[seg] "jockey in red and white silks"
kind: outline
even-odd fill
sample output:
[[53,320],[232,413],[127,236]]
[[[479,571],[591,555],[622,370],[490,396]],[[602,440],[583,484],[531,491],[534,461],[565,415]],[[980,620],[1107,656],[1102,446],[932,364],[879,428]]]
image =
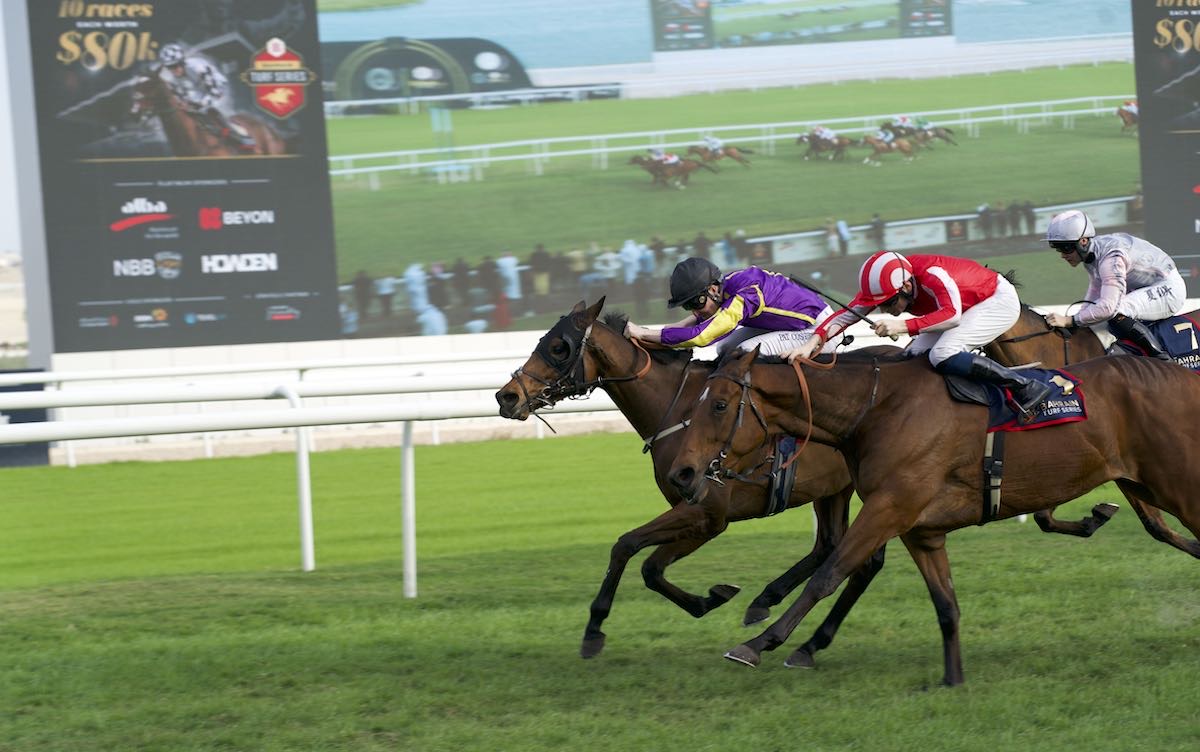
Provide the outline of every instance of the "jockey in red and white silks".
[[[928,352],[930,361],[935,366],[955,353],[983,346],[1002,334],[1015,323],[1019,315],[1019,299],[1013,285],[996,272],[968,259],[929,255],[911,255],[906,258],[911,266],[907,279],[912,281],[911,301],[904,310],[916,316],[906,320],[878,320],[876,332],[882,335],[908,334],[915,338],[908,348],[913,353]],[[848,304],[859,316],[843,308],[816,330],[816,336],[826,340],[897,295],[902,295],[903,282],[894,286],[880,277],[904,268],[893,251],[876,253],[863,267],[860,293]]]
[[941,373],[990,382],[1010,389],[1017,409],[1028,417],[1050,394],[1051,388],[973,352],[1000,336],[1016,322],[1020,312],[1020,301],[1013,285],[1000,274],[971,260],[945,256],[927,255],[902,256],[892,251],[880,251],[868,258],[860,272],[860,291],[848,306],[817,327],[810,341],[783,356],[791,360],[810,357],[830,337],[877,308],[894,316],[907,311],[915,317],[878,319],[873,322],[876,335],[885,336],[908,334],[915,337],[906,349],[911,353],[927,353],[932,366]]

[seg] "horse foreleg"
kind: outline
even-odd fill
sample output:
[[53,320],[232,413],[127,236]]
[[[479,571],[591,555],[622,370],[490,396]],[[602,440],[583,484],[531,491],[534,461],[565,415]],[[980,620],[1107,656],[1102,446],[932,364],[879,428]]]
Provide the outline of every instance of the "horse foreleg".
[[1167,526],[1160,510],[1155,506],[1148,506],[1154,503],[1154,499],[1148,488],[1127,480],[1117,480],[1116,483],[1148,532],[1154,539],[1172,546],[1195,557],[1200,559],[1200,541],[1185,538]]
[[944,668],[943,683],[949,686],[959,685],[964,682],[959,636],[960,612],[953,586],[948,558],[945,548],[945,534],[924,535],[919,533],[910,532],[900,536],[925,580],[936,611],[943,640]]
[[877,550],[864,566],[851,575],[845,588],[839,596],[829,614],[811,637],[785,660],[785,665],[794,668],[812,668],[815,664],[813,656],[819,650],[827,648],[832,642],[843,621],[865,591],[876,574],[883,568],[886,550],[885,546]]
[[[587,659],[599,654],[604,647],[605,635],[601,629],[602,623],[609,615],[621,577],[630,558],[649,546],[671,544],[682,541],[684,545],[667,555],[672,556],[667,563],[690,553],[721,532],[712,528],[703,507],[684,504],[678,504],[648,523],[620,536],[610,551],[610,561],[598,594],[592,602],[581,648],[581,656]],[[691,613],[689,605],[704,603],[704,597],[687,594],[675,587],[674,598],[662,590],[652,587]],[[732,586],[717,586],[715,590]]]
[[854,489],[852,485],[838,493],[813,501],[813,509],[816,520],[816,539],[811,552],[764,588],[748,607],[743,618],[743,625],[749,626],[767,619],[770,614],[770,608],[778,604],[802,582],[810,577],[832,552],[845,533],[849,523],[849,502]]
[[1056,519],[1053,515],[1053,510],[1042,510],[1034,513],[1034,519],[1042,532],[1076,536],[1085,538],[1089,537],[1098,529],[1105,524],[1115,515],[1119,508],[1116,504],[1108,503],[1102,503],[1094,506],[1090,517],[1083,518],[1077,522],[1064,522]]
[[888,501],[880,500],[874,505],[880,513],[860,513],[834,551],[806,584],[800,596],[785,613],[761,634],[725,653],[726,659],[751,666],[758,666],[763,651],[772,650],[783,644],[802,620],[818,602],[834,592],[849,575],[865,565],[872,554],[911,523],[909,519],[902,528],[894,513],[889,513],[891,505]]

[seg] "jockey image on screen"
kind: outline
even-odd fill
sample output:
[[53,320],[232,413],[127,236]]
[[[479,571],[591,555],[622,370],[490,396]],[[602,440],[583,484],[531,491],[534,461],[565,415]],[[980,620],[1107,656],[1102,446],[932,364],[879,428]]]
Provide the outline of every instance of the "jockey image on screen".
[[893,131],[889,129],[880,129],[874,134],[877,139],[890,144],[895,139],[895,135]]
[[1131,113],[1136,117],[1138,114],[1138,105],[1136,100],[1127,100],[1121,105],[1121,109]]
[[665,152],[661,147],[649,148],[650,156],[655,160],[666,166],[678,164],[680,162],[680,158],[677,154]]
[[715,344],[720,353],[736,347],[747,351],[761,345],[763,354],[779,354],[807,342],[813,328],[833,313],[830,307],[815,293],[794,283],[785,276],[752,266],[723,276],[716,265],[704,258],[690,257],[678,263],[671,275],[669,308],[680,307],[690,313],[685,319],[656,330],[630,323],[625,333],[632,338],[681,350]]
[[783,355],[790,360],[811,357],[827,339],[877,309],[894,316],[907,312],[915,317],[907,319],[893,318],[874,320],[874,330],[878,336],[912,335],[907,351],[916,354],[926,353],[936,371],[992,383],[1008,388],[1019,411],[1029,418],[1053,389],[971,351],[986,345],[1007,331],[1020,315],[1020,302],[1014,286],[1000,274],[971,260],[947,256],[925,255],[903,256],[893,251],[879,251],[867,259],[860,271],[860,290],[847,309],[842,309],[817,327],[810,342]]
[[815,127],[813,133],[821,139],[831,143],[835,143],[837,139],[837,133],[824,125]]
[[703,140],[705,145],[708,149],[711,156],[716,157],[722,153],[724,146],[723,141],[717,137],[712,135],[706,135]]
[[1089,278],[1089,286],[1084,298],[1088,302],[1072,316],[1050,313],[1045,317],[1051,326],[1090,326],[1105,323],[1113,335],[1133,342],[1149,355],[1166,360],[1171,360],[1143,321],[1157,321],[1178,314],[1186,301],[1185,284],[1171,257],[1155,245],[1126,233],[1096,235],[1092,220],[1081,210],[1069,210],[1053,216],[1047,230],[1047,242],[1072,267],[1083,264]]
[[196,116],[207,128],[243,149],[251,149],[254,145],[253,139],[245,129],[235,123],[231,122],[223,110],[227,105],[228,82],[216,66],[205,57],[198,54],[188,55],[181,44],[172,42],[163,46],[159,53],[159,61],[162,66],[162,77],[189,112]]

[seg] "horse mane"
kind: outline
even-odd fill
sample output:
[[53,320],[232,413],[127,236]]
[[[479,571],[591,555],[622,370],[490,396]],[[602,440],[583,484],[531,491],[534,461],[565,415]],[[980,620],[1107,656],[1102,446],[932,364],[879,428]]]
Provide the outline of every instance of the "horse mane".
[[[692,349],[681,349],[646,347],[651,359],[663,365],[668,365],[682,361],[692,360]],[[628,315],[617,309],[603,314],[601,321],[603,325],[624,337],[625,327],[629,320]]]

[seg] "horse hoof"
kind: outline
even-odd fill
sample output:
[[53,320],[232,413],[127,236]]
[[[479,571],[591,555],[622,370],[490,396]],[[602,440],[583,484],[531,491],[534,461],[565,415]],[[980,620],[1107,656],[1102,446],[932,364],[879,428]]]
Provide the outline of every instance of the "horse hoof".
[[719,584],[709,589],[709,608],[710,610],[726,603],[734,597],[740,592],[740,587],[735,585]]
[[1111,503],[1102,503],[1093,507],[1092,511],[1093,517],[1099,521],[1107,521],[1115,515],[1119,509],[1118,505]]
[[815,668],[815,662],[813,657],[805,648],[800,648],[796,650],[785,660],[784,665],[789,668],[795,668],[810,669]]
[[580,654],[582,658],[587,659],[593,658],[600,654],[603,649],[605,642],[605,636],[602,635],[595,638],[585,638],[581,646]]
[[760,661],[760,658],[758,653],[744,644],[742,644],[732,649],[724,654],[725,659],[751,667],[757,667]]
[[763,607],[749,606],[745,612],[742,625],[748,627],[764,621],[769,617],[770,613],[768,608]]

